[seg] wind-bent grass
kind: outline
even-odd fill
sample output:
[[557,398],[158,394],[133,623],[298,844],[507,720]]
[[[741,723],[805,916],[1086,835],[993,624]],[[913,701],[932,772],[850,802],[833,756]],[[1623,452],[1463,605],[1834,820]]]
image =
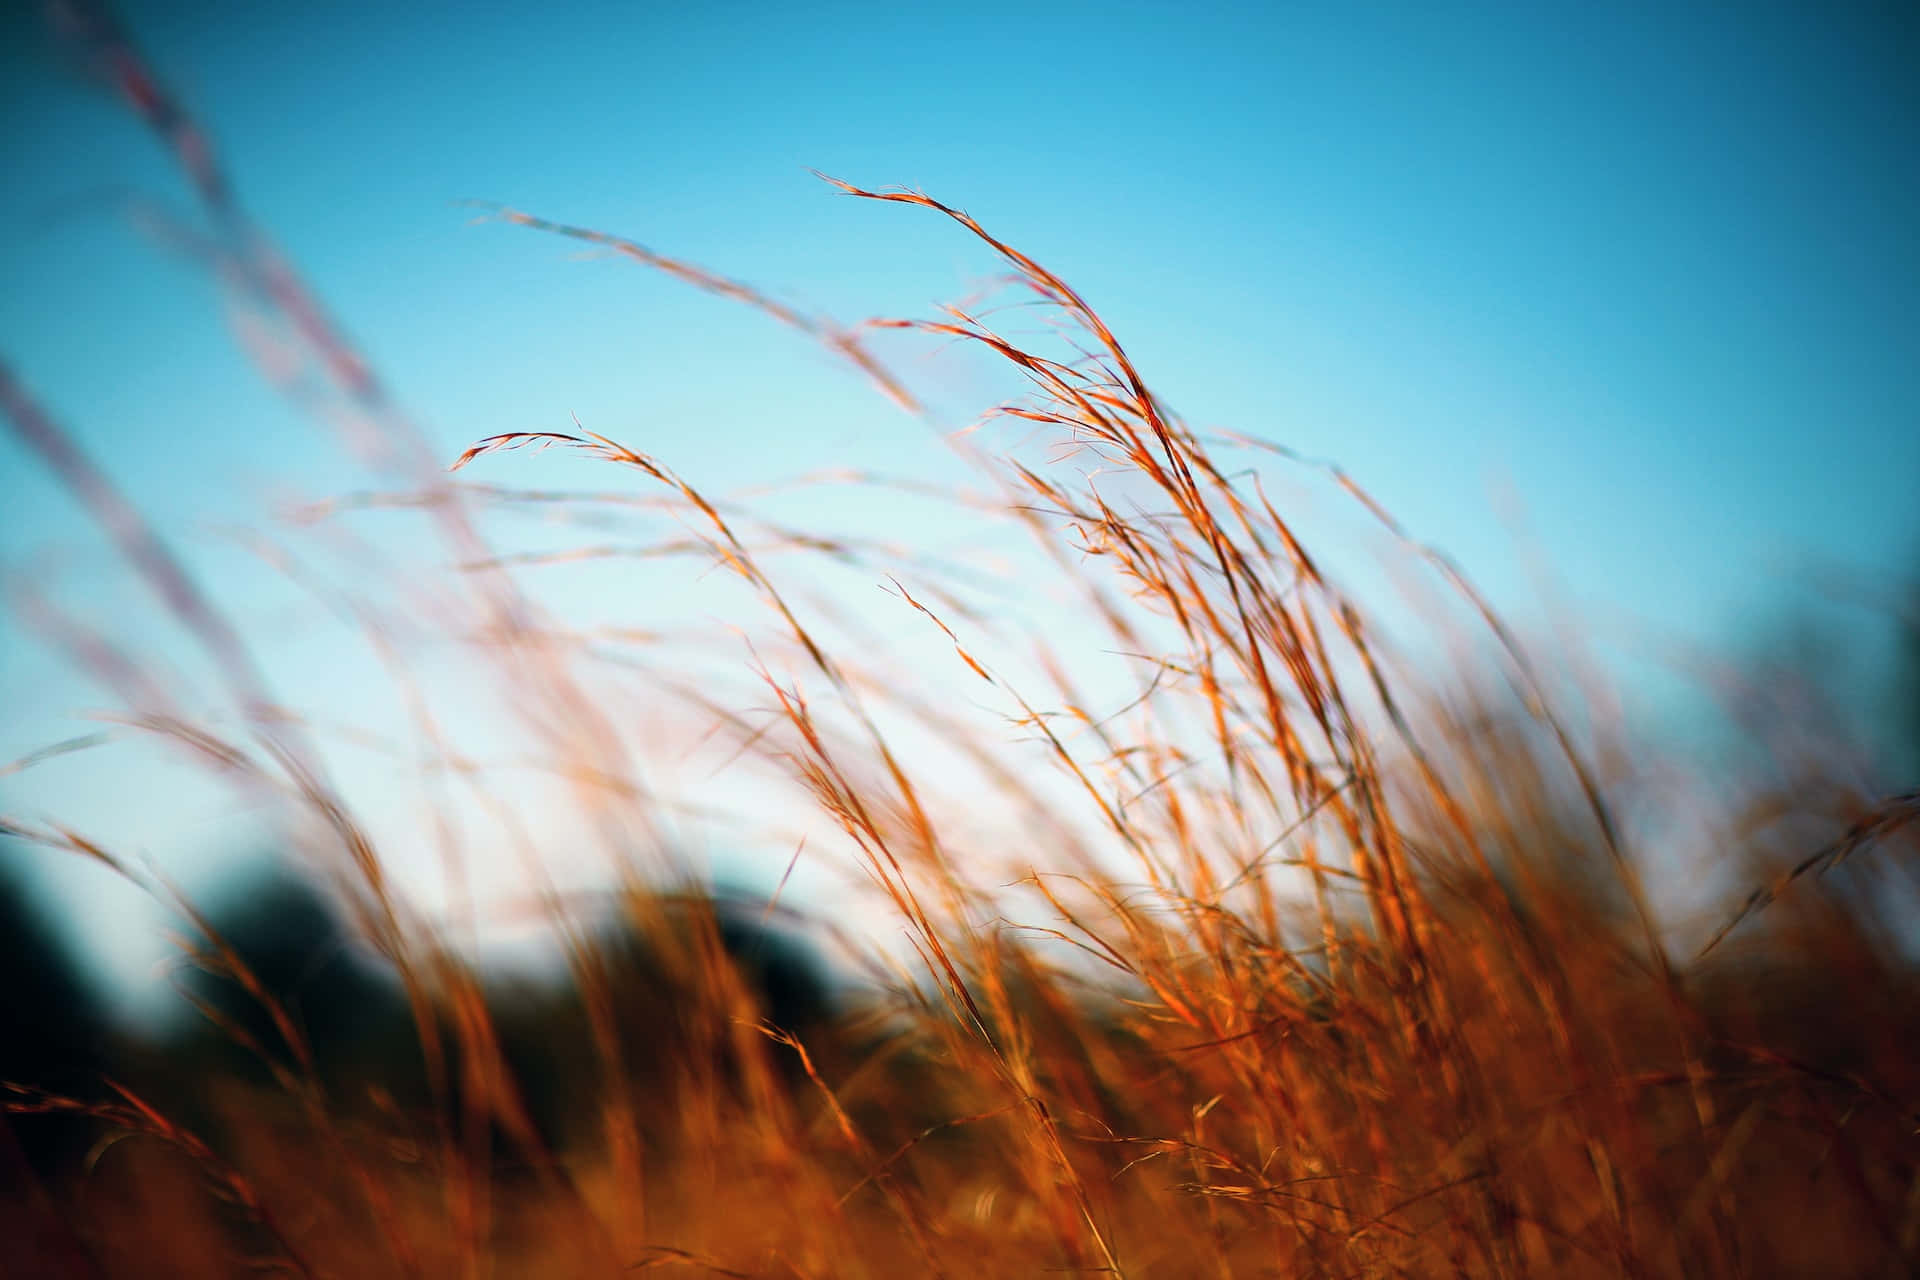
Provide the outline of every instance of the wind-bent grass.
[[[843,191],[945,215],[988,246],[1060,327],[1048,351],[1011,339],[973,312],[866,325],[976,343],[1016,368],[1031,394],[994,415],[1035,424],[1072,450],[1051,465],[962,443],[1105,638],[1148,671],[1119,712],[1089,710],[1076,632],[1038,650],[1049,683],[1029,687],[974,593],[882,545],[790,529],[705,494],[659,460],[589,431],[515,433],[480,441],[452,464],[506,471],[513,448],[561,445],[623,472],[616,501],[664,504],[689,534],[657,551],[721,564],[755,595],[777,627],[750,650],[759,706],[702,687],[673,690],[736,750],[808,795],[911,944],[918,967],[866,955],[876,977],[806,1014],[775,1014],[767,965],[715,903],[630,873],[619,901],[636,955],[548,897],[569,972],[567,1013],[527,1028],[473,965],[396,898],[382,854],[250,661],[229,662],[247,731],[227,736],[150,701],[136,661],[104,641],[74,647],[129,698],[128,729],[168,739],[250,793],[279,796],[398,980],[414,1044],[371,1071],[321,1062],[298,1010],[210,920],[192,913],[199,961],[245,999],[202,1004],[221,1032],[270,1067],[161,1087],[118,1077],[88,1100],[14,1088],[13,1112],[82,1111],[115,1136],[78,1172],[41,1181],[32,1222],[60,1221],[76,1273],[205,1275],[262,1266],[302,1275],[576,1275],[655,1269],[737,1276],[1034,1275],[1896,1275],[1920,1262],[1920,1006],[1904,931],[1840,863],[1905,875],[1920,793],[1873,800],[1815,781],[1788,801],[1828,832],[1797,861],[1729,843],[1761,888],[1737,893],[1703,948],[1676,952],[1644,849],[1570,707],[1453,565],[1417,547],[1484,625],[1508,692],[1469,702],[1391,658],[1364,608],[1329,581],[1303,532],[1157,399],[1119,340],[1073,288],[957,210],[923,195]],[[300,283],[244,219],[191,122],[144,78],[133,99],[190,165],[252,303],[311,343],[349,418],[403,442],[400,476],[432,514],[463,576],[451,586],[518,712],[614,846],[654,832],[658,805],[595,694],[603,668],[558,645],[471,514],[476,500],[594,503],[605,496],[466,489],[420,476],[415,438]],[[985,734],[953,704],[840,649],[806,601],[809,556],[884,575],[901,609],[950,643],[954,677],[1005,707],[1014,732]],[[0,375],[0,401],[210,649],[232,650],[239,636],[20,382]],[[725,278],[614,238],[509,213],[519,224],[589,238],[824,340],[903,406],[917,403],[856,330],[807,318]],[[6,832],[141,875],[79,831],[8,821]],[[986,848],[971,817],[992,806],[1023,817],[1025,855]],[[902,745],[903,732],[936,739],[989,794],[953,794],[955,772]],[[134,52],[111,27],[80,25],[105,65],[125,71]],[[423,699],[411,711],[424,739],[456,758]],[[1397,537],[1393,520],[1343,474],[1339,481]],[[1033,776],[1036,743],[1062,786]]]

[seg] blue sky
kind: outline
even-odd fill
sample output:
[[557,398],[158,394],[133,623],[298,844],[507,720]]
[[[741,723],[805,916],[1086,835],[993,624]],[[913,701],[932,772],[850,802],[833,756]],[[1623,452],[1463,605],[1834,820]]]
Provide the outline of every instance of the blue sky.
[[[484,434],[582,421],[660,455],[696,481],[748,483],[824,466],[936,467],[928,437],[814,349],[755,316],[564,241],[474,220],[473,198],[627,235],[843,318],[915,313],[972,291],[995,264],[952,226],[913,210],[857,204],[818,184],[808,166],[870,186],[912,185],[960,206],[1070,280],[1099,308],[1170,403],[1196,424],[1245,430],[1342,463],[1417,533],[1453,553],[1518,614],[1538,607],[1499,494],[1520,496],[1529,554],[1550,566],[1566,604],[1627,652],[1654,636],[1736,646],[1756,615],[1826,565],[1884,576],[1920,556],[1920,76],[1920,28],[1907,5],[880,5],[269,6],[176,2],[124,8],[152,60],[214,133],[248,207],[299,265],[449,458]],[[297,652],[300,624],[208,529],[258,521],[279,494],[325,497],[366,483],[337,441],[263,387],[236,346],[204,275],[128,225],[128,196],[190,207],[166,161],[129,117],[61,63],[55,43],[15,8],[0,22],[0,353],[198,564],[267,650]],[[72,504],[12,440],[0,436],[0,570],[47,581],[109,623],[138,631],[155,614]],[[100,694],[0,622],[6,756],[64,735]],[[1010,386],[983,366],[891,346],[964,419]],[[65,784],[10,780],[10,800],[49,813],[84,792],[77,773]],[[339,688],[307,661],[280,664],[277,687],[295,703]],[[170,784],[133,770],[126,809],[171,798]]]

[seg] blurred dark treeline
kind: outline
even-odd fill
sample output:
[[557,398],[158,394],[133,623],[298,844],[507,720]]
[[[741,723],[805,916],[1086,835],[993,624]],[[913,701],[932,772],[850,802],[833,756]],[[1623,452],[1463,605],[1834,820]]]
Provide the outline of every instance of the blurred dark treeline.
[[473,967],[433,953],[409,958],[413,981],[362,941],[340,899],[283,861],[256,862],[208,907],[175,982],[180,1000],[160,1032],[141,1034],[117,1024],[20,874],[19,849],[0,859],[0,927],[6,934],[0,1069],[14,1113],[6,1117],[10,1193],[74,1174],[124,1111],[122,1084],[170,1121],[219,1150],[226,1132],[310,1102],[340,1123],[377,1122],[381,1131],[427,1141],[479,1116],[501,1167],[525,1166],[592,1141],[613,1070],[656,1111],[671,1113],[679,1072],[723,1078],[742,1071],[742,1044],[767,1041],[761,1023],[804,1038],[826,1025],[834,1008],[829,973],[802,933],[747,899],[692,893],[609,896],[598,921],[574,933],[571,962],[548,969]]
[[[0,846],[0,938],[4,938],[0,976],[5,996],[0,1001],[0,1081],[29,1086],[66,1096],[89,1097],[98,1091],[101,1072],[118,1057],[121,1042],[102,1001],[23,876],[25,851]],[[5,1136],[9,1190],[18,1186],[22,1165],[44,1171],[84,1147],[89,1127],[85,1119],[63,1113],[13,1115]]]

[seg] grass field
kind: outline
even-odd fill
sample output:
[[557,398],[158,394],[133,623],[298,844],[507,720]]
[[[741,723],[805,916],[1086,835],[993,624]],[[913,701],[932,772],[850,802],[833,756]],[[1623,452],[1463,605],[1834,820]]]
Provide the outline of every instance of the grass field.
[[[490,437],[457,458],[433,458],[294,273],[245,219],[193,123],[144,77],[126,95],[178,154],[222,237],[220,268],[316,359],[337,416],[372,431],[438,528],[479,654],[591,821],[623,836],[649,829],[649,804],[589,662],[556,647],[446,467],[511,482],[516,448],[563,448],[681,520],[696,572],[719,565],[755,600],[747,702],[704,701],[711,731],[829,821],[838,858],[909,949],[848,940],[859,962],[812,987],[800,946],[833,933],[829,911],[802,903],[784,934],[675,880],[630,878],[611,934],[554,900],[549,918],[568,976],[536,1000],[514,998],[403,899],[303,721],[280,712],[246,640],[21,382],[0,379],[0,406],[226,672],[243,727],[223,730],[130,698],[129,717],[251,794],[273,796],[304,865],[339,897],[401,1016],[377,1037],[320,1029],[314,991],[258,973],[257,951],[180,904],[211,1034],[240,1052],[123,1056],[98,1080],[17,1082],[8,1105],[22,1141],[64,1117],[78,1141],[9,1153],[5,1264],[20,1274],[396,1276],[667,1274],[746,1276],[1903,1276],[1920,1266],[1920,1022],[1910,909],[1920,791],[1868,792],[1805,745],[1805,724],[1759,724],[1798,762],[1771,775],[1713,775],[1712,873],[1734,886],[1703,927],[1672,919],[1674,859],[1628,811],[1649,783],[1690,762],[1659,760],[1560,675],[1566,655],[1528,651],[1447,560],[1418,546],[1344,474],[1331,478],[1457,606],[1492,679],[1397,660],[1368,603],[1348,597],[1261,483],[1171,412],[1097,313],[1066,283],[957,210],[916,194],[843,190],[952,220],[999,258],[1012,293],[1055,327],[1042,341],[1007,336],[983,310],[843,329],[797,314],[748,287],[620,240],[510,212],[509,221],[590,240],[808,332],[911,412],[915,393],[873,350],[881,329],[974,345],[1015,367],[1029,394],[995,411],[1058,450],[1001,449],[990,430],[961,442],[1002,518],[1027,529],[1051,578],[1020,590],[1071,594],[1100,644],[1033,643],[1020,677],[966,587],[710,498],[659,459],[585,430]],[[806,599],[815,558],[870,571],[943,652],[952,681],[914,686],[832,640]],[[8,821],[11,834],[153,885],[131,859],[71,829]],[[1140,659],[1130,705],[1092,709],[1076,673],[1115,649]],[[1023,848],[985,842],[970,813],[1018,814]],[[959,712],[974,693],[1007,716],[988,732]],[[964,772],[902,746],[903,734],[938,741]]]

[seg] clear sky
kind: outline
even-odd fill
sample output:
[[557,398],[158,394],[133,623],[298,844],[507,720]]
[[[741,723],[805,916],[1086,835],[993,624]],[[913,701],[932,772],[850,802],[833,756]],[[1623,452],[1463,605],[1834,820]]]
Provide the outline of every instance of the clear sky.
[[[1518,495],[1531,554],[1550,566],[1570,607],[1631,645],[1635,630],[1726,644],[1795,578],[1835,564],[1874,577],[1911,564],[1920,546],[1920,23],[1907,4],[1155,4],[265,5],[172,0],[124,7],[133,35],[215,136],[247,206],[299,265],[449,458],[481,435],[585,421],[722,488],[826,466],[924,467],[926,436],[809,344],[744,311],[561,240],[474,219],[473,198],[624,234],[844,318],[915,313],[972,291],[995,264],[952,226],[914,210],[850,202],[808,176],[809,166],[869,186],[913,185],[967,210],[1070,280],[1108,318],[1152,383],[1195,425],[1238,428],[1341,462],[1421,536],[1451,551],[1517,611],[1531,599],[1500,493]],[[234,342],[204,274],[128,223],[128,198],[190,208],[179,179],[136,123],[68,67],[26,6],[8,6],[0,35],[0,353],[209,577],[264,647],[298,652],[299,621],[259,607],[258,578],[207,531],[259,520],[280,495],[324,497],[365,483],[337,441],[265,389]],[[156,616],[72,503],[13,440],[0,434],[0,566],[135,629]],[[66,735],[101,694],[0,621],[1,756]],[[894,346],[964,418],[1007,389],[968,363],[932,363]],[[75,772],[63,783],[0,779],[10,805],[54,813],[99,783]],[[332,696],[342,677],[305,660],[276,669],[289,702]],[[127,812],[176,799],[167,784],[133,769],[113,782]]]

